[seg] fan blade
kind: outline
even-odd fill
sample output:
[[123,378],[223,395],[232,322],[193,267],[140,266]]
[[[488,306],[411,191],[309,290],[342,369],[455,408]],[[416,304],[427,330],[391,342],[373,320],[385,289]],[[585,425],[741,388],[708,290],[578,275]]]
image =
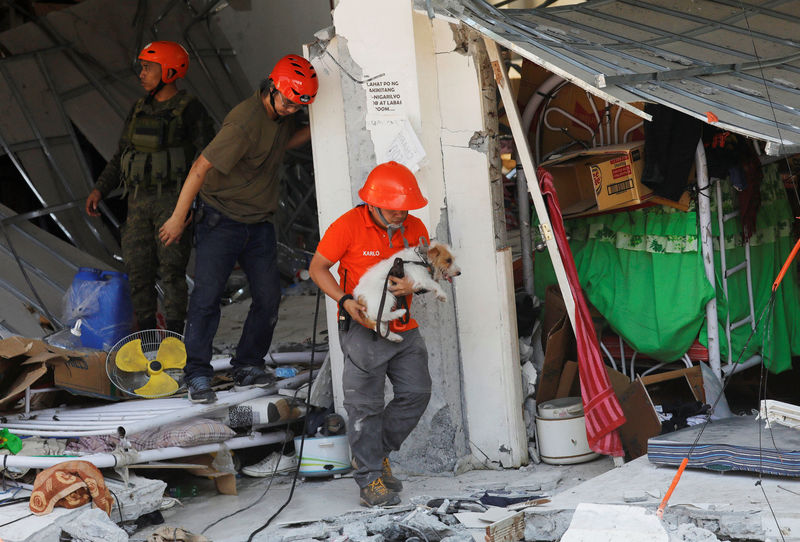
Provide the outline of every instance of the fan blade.
[[171,377],[168,374],[159,372],[160,373],[153,374],[145,385],[133,391],[137,394],[144,397],[162,397],[173,393],[178,390],[179,386],[177,382]]
[[166,337],[161,343],[155,358],[162,364],[163,369],[179,369],[185,366],[187,357],[184,343],[175,337]]
[[118,351],[115,358],[115,363],[119,369],[129,372],[136,372],[146,370],[149,362],[143,353],[140,339],[136,339],[125,344]]

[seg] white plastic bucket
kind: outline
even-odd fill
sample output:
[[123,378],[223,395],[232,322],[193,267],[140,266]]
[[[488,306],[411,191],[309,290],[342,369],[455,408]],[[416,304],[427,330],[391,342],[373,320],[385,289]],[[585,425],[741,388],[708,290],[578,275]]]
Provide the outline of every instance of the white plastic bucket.
[[599,456],[590,449],[586,435],[585,418],[580,397],[568,397],[545,402],[538,406],[536,420],[539,454],[543,462],[550,464],[570,464],[586,462]]
[[[351,455],[347,435],[336,435],[325,437],[306,438],[304,444],[299,467],[299,475],[308,477],[329,476],[347,472],[351,470]],[[301,447],[301,438],[294,438],[294,443],[296,451],[299,455]]]

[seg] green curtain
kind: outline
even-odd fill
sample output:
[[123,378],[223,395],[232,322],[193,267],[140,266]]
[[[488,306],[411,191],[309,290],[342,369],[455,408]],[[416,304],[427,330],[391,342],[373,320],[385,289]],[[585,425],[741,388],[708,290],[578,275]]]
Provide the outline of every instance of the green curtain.
[[[687,212],[661,206],[568,220],[565,224],[582,286],[589,300],[606,319],[610,327],[638,351],[658,360],[667,361],[679,358],[697,338],[706,345],[705,306],[715,292],[706,278],[699,249],[697,215],[693,204]],[[765,176],[761,189],[762,204],[758,214],[756,234],[751,238],[751,263],[756,319],[768,302],[772,282],[793,244],[791,233],[791,212],[775,165],[764,167]],[[800,309],[796,273],[789,273],[777,295],[774,313],[762,321],[742,360],[763,349],[765,362],[771,371],[780,372],[791,367],[791,356],[800,352]],[[724,297],[721,281],[716,285],[722,357],[727,360],[728,348],[724,330],[729,305],[733,322],[749,313],[745,272],[730,276],[728,283],[729,300]],[[744,259],[740,220],[734,219],[725,223],[727,268],[731,268]],[[536,254],[534,275],[537,295],[543,299],[545,287],[556,282],[548,253]],[[732,333],[733,359],[737,359],[751,331],[746,324]],[[738,194],[723,180],[723,199],[725,213],[738,207]],[[771,343],[762,347],[762,335],[767,323],[771,326]],[[714,212],[712,219],[717,250],[717,220]],[[717,251],[716,264],[719,277],[719,256]],[[711,208],[717,210],[714,197]]]

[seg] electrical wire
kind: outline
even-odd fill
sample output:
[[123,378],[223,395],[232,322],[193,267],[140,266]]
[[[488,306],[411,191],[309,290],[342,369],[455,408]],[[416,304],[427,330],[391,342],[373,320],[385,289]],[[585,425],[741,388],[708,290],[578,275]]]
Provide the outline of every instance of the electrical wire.
[[767,101],[770,105],[770,110],[772,113],[775,126],[781,146],[784,150],[784,155],[789,172],[792,179],[792,186],[798,206],[800,203],[800,194],[797,186],[796,175],[792,172],[791,163],[788,156],[785,152],[785,148],[783,144],[783,138],[770,94],[769,87],[766,82],[766,77],[764,73],[764,69],[753,38],[748,15],[744,5],[740,0],[739,3],[743,16],[746,25],[747,31],[751,36],[751,41],[753,48],[753,54],[759,67],[759,73],[765,88],[765,92]]
[[[300,467],[298,463],[298,467],[295,471],[290,492],[284,504],[260,527],[252,532],[246,542],[251,542],[256,534],[264,530],[286,507],[291,502],[294,492]],[[321,294],[321,290],[317,288],[316,303],[312,335],[312,345],[317,335],[317,326]],[[310,392],[312,381],[313,370],[309,370],[309,376],[308,383],[309,389],[305,399],[306,413],[308,413]],[[299,461],[302,461],[306,432],[304,423],[304,430],[301,439],[300,450],[296,451]],[[313,368],[315,350],[312,346],[310,364]]]
[[[280,462],[280,458],[275,464],[269,483],[260,496],[249,505],[234,512],[220,518],[205,527],[200,534],[203,534],[212,527],[227,519],[247,510],[259,503],[269,491],[276,476]],[[279,454],[283,457],[287,442],[290,438],[289,432],[287,432],[287,437],[283,442],[282,447]]]

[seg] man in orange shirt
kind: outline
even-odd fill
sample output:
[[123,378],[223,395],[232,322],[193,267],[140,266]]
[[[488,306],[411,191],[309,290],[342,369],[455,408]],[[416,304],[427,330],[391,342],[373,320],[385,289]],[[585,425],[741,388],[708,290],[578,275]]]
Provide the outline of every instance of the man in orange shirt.
[[[374,167],[358,195],[366,204],[355,207],[336,220],[323,235],[309,268],[311,277],[321,290],[338,303],[340,320],[353,323],[340,329],[340,341],[344,355],[343,385],[344,405],[348,415],[347,433],[356,469],[354,477],[360,488],[361,503],[366,506],[385,506],[399,503],[402,483],[392,475],[387,454],[398,449],[417,424],[427,406],[431,391],[427,349],[416,322],[411,318],[404,324],[394,319],[389,328],[403,337],[402,342],[392,342],[376,335],[364,318],[364,307],[353,299],[352,291],[362,275],[373,265],[406,247],[429,241],[427,229],[419,219],[408,214],[408,210],[419,209],[427,204],[411,171],[397,162],[388,162]],[[398,297],[405,296],[410,307],[413,291],[411,280],[390,276],[390,291]],[[384,406],[384,382],[388,375],[393,387],[393,400]],[[339,281],[329,270],[337,261]]]

